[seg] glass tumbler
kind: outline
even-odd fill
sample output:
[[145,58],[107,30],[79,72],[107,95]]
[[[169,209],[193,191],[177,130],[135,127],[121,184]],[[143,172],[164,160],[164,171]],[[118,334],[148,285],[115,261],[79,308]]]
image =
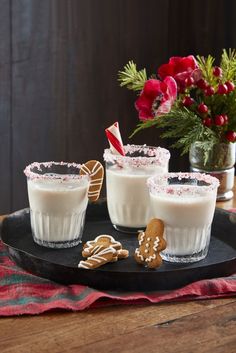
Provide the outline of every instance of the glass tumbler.
[[30,209],[30,216],[33,238],[36,243],[42,246],[53,248],[66,248],[76,246],[81,240],[84,224],[86,210],[88,202],[88,191],[90,180],[87,175],[80,175],[80,165],[75,163],[53,162],[45,162],[39,163],[35,162],[26,167],[24,172],[27,177],[28,194]]
[[217,190],[219,183],[218,179],[209,175],[198,173],[168,173],[161,176],[155,176],[149,179],[147,183],[150,191],[150,198],[153,216],[160,219],[164,222],[164,237],[167,243],[167,247],[162,253],[163,259],[167,261],[183,263],[199,261],[206,257],[209,246],[211,230],[211,226],[215,209]]
[[145,228],[148,222],[151,218],[150,200],[148,190],[146,183],[148,178],[152,175],[167,172],[170,155],[169,151],[163,148],[157,147],[152,147],[144,145],[124,145],[125,152],[125,156],[117,155],[113,154],[110,149],[106,149],[104,153],[104,159],[106,163],[106,182],[107,200],[109,215],[114,228],[123,232],[134,233],[141,229]]

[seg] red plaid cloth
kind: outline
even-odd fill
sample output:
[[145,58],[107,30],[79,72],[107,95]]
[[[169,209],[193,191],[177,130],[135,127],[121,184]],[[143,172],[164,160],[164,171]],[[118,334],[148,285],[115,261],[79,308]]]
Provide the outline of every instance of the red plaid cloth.
[[236,295],[236,274],[231,277],[203,280],[193,283],[179,289],[168,291],[152,291],[143,293],[106,291],[101,291],[77,284],[68,286],[59,284],[33,275],[18,267],[9,257],[4,245],[0,242],[0,315],[5,316],[9,316],[27,314],[39,314],[46,311],[54,309],[61,309],[77,311],[83,310],[90,307],[94,307],[123,304],[132,304],[155,303],[175,301],[183,301],[200,299],[217,298]]

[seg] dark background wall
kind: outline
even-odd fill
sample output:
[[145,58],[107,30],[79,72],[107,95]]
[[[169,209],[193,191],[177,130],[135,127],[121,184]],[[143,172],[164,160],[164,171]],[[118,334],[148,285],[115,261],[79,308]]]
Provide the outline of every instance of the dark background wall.
[[[177,55],[182,56],[191,54],[214,55],[219,58],[222,48],[236,47],[236,2],[232,0],[48,0],[0,0],[0,174],[0,214],[22,208],[28,205],[25,179],[22,172],[25,166],[33,161],[58,160],[83,162],[89,159],[102,159],[103,150],[108,145],[103,130],[115,121],[119,120],[124,142],[153,144],[168,147],[171,142],[160,140],[157,129],[143,131],[130,141],[128,137],[138,122],[137,116],[134,106],[135,94],[119,87],[117,80],[117,72],[132,58],[140,68],[146,67],[149,73],[154,72],[160,64],[166,62],[170,56]],[[172,151],[171,170],[188,170],[187,157],[179,157],[179,151]]]

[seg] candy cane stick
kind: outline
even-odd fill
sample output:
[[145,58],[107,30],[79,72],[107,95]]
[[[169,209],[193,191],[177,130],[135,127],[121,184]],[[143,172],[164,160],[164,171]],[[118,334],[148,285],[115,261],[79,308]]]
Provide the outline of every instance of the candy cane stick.
[[119,125],[118,122],[115,122],[115,123],[106,129],[105,128],[106,135],[108,139],[112,153],[116,154],[125,155],[125,153],[121,136],[119,129]]

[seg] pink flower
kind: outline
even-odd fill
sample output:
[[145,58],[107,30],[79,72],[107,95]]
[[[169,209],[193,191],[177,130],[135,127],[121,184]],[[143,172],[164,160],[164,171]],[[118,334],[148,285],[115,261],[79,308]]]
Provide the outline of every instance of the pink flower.
[[168,113],[170,111],[173,104],[176,98],[177,94],[177,86],[175,80],[171,77],[166,77],[163,81],[152,79],[148,80],[145,84],[143,89],[139,97],[135,103],[135,106],[139,113],[139,120],[147,120],[152,119],[157,116]]
[[161,79],[163,79],[168,76],[171,76],[176,80],[177,84],[180,89],[185,87],[185,80],[189,77],[194,77],[193,73],[197,68],[198,70],[198,65],[194,56],[190,55],[191,56],[183,57],[174,57],[170,58],[169,62],[166,64],[161,65],[158,70],[158,74]]

